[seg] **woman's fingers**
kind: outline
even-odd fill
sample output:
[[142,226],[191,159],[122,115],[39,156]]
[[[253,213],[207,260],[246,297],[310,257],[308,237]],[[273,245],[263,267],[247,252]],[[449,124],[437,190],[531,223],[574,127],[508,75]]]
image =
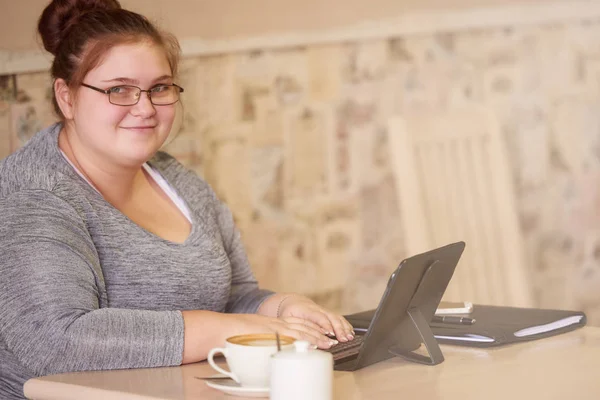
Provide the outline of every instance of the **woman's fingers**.
[[328,335],[333,336],[343,343],[354,339],[354,332],[350,323],[343,317],[339,315],[327,312],[321,309],[315,309],[305,315],[320,327],[324,327]]
[[352,327],[343,316],[327,312],[318,307],[307,309],[304,314],[306,319],[314,324],[318,325],[321,329],[322,332],[330,336],[335,336],[336,339],[342,342],[346,342],[354,339],[354,333]]
[[311,300],[303,296],[293,296],[288,298],[281,310],[281,316],[296,317],[311,321],[317,324],[321,328],[320,331],[324,334],[333,334],[334,330],[332,324],[319,306]]
[[345,328],[347,333],[353,336],[355,336],[354,327],[347,321],[345,317],[341,316],[339,316],[343,325]]
[[354,339],[353,331],[351,326],[342,316],[328,313],[327,316],[331,323],[333,327],[335,335],[338,340],[342,342],[346,342]]
[[315,323],[318,327],[320,332],[329,336],[335,336],[339,341],[344,342],[354,339],[354,332],[353,328],[343,316],[329,312],[325,310],[308,298],[301,296],[288,297],[287,302],[282,306],[281,315],[285,318],[299,318],[308,321],[313,324],[306,323],[304,324],[313,328]]
[[302,324],[323,334],[324,334],[328,333],[323,331],[325,330],[323,329],[317,324],[312,321],[305,319],[294,317],[284,317],[286,318],[281,318],[286,322],[292,324]]
[[279,330],[281,333],[295,338],[295,339],[308,341],[311,343],[316,345],[320,348],[324,348],[327,349],[338,342],[327,337],[322,334],[317,330],[308,326],[304,323],[285,323],[283,329]]
[[306,310],[304,314],[305,319],[311,321],[319,326],[322,330],[324,334],[333,335],[335,334],[335,330],[333,325],[329,317],[320,309],[315,307],[310,309]]

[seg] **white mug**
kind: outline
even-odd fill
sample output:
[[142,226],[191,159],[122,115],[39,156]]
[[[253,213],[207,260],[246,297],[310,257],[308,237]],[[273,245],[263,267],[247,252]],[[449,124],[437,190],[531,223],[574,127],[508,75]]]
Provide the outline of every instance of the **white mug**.
[[[277,352],[276,334],[249,334],[234,336],[226,339],[226,343],[224,348],[213,348],[209,353],[207,359],[212,368],[221,373],[231,378],[242,386],[264,388],[268,387],[270,378],[271,356]],[[214,356],[220,353],[224,355],[230,370],[229,372],[217,365],[214,361]],[[282,349],[291,349],[295,339],[287,336],[280,336],[280,344]]]
[[274,355],[271,365],[270,396],[271,400],[331,400],[333,396],[333,358],[331,354],[323,351],[310,349],[309,341],[296,341],[294,345],[295,351],[280,352]]

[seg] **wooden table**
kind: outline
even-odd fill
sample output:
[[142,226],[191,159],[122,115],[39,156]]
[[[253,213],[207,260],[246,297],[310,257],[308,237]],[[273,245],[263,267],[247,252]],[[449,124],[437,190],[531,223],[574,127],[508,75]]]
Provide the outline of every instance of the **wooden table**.
[[[446,359],[442,364],[432,367],[407,362],[401,359],[392,359],[355,372],[335,372],[334,393],[335,400],[382,399],[458,399],[462,400],[469,399],[600,399],[600,328],[586,327],[569,333],[541,340],[486,350],[453,346],[441,346]],[[74,373],[30,379],[25,386],[25,396],[37,400],[86,400],[209,399],[235,399],[209,387],[194,376],[206,376],[215,373],[205,362],[178,367]]]

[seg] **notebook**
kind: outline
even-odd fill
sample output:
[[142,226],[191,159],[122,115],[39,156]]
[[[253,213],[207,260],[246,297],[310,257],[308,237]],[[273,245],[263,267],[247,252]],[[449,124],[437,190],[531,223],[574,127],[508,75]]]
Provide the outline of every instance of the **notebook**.
[[578,311],[508,307],[481,305],[474,305],[473,312],[468,316],[475,319],[474,325],[457,325],[443,324],[434,322],[430,324],[435,337],[441,343],[480,347],[488,347],[539,339],[567,332],[585,326],[587,319],[585,313]]
[[[439,343],[475,347],[491,347],[539,339],[567,332],[585,326],[587,320],[585,314],[579,311],[506,307],[474,304],[472,313],[467,316],[475,319],[475,323],[471,325],[463,325],[431,322],[430,325],[435,337]],[[348,321],[357,329],[363,329],[367,326],[373,314],[373,309],[367,312],[347,316]]]
[[[464,249],[464,242],[456,242],[403,260],[390,277],[377,309],[373,310],[364,330],[354,329],[362,334],[349,343],[341,343],[329,349],[334,356],[334,366],[336,370],[352,371],[395,356],[402,357],[411,361],[435,366],[444,360],[443,355],[428,323],[433,316],[451,278]],[[423,344],[427,347],[427,355],[414,352]]]

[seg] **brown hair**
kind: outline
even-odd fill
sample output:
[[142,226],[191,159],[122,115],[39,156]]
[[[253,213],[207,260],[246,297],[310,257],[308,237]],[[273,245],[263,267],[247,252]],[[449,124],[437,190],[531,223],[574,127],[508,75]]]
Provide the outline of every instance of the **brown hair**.
[[[180,51],[179,43],[173,35],[161,31],[142,15],[123,9],[117,0],[53,0],[44,10],[38,22],[38,29],[45,49],[55,56],[51,69],[53,79],[63,79],[72,90],[78,88],[89,71],[96,67],[111,48],[118,45],[148,41],[163,48],[174,77],[177,73]],[[63,116],[54,95],[53,100],[54,107],[58,115]]]

